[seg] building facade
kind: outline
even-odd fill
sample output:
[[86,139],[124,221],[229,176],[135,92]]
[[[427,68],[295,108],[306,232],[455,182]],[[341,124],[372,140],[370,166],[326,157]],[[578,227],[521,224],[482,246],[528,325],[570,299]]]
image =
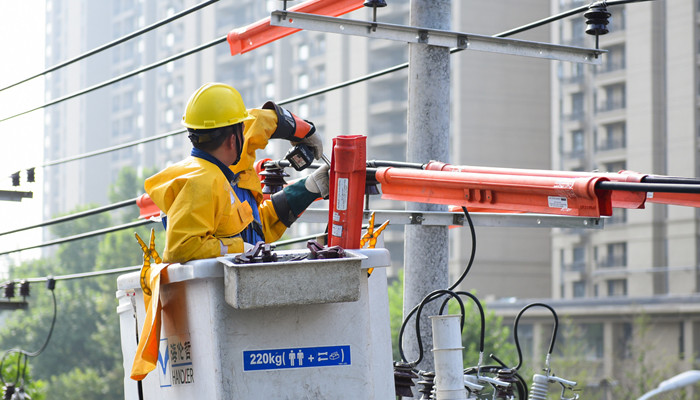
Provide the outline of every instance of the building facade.
[[[132,166],[140,171],[161,168],[188,155],[190,147],[179,121],[189,95],[205,81],[223,81],[237,87],[249,107],[256,107],[271,99],[279,102],[408,61],[408,47],[406,43],[303,31],[233,58],[225,42],[46,109],[46,160],[60,159],[173,132],[162,139],[46,168],[44,218],[67,212],[81,204],[108,204],[107,191],[123,167]],[[452,160],[442,160],[456,164],[542,168],[549,167],[548,61],[465,51],[452,57]],[[280,1],[237,0],[219,2],[47,76],[47,101],[111,79],[225,36],[228,32],[267,17],[271,11],[282,6]],[[344,134],[360,134],[368,136],[367,159],[406,161],[408,69],[403,69],[361,83],[285,104],[286,108],[315,123],[330,153],[331,137]],[[47,5],[47,65],[53,65],[198,4],[194,1],[111,1],[108,6],[70,0],[48,0]],[[479,231],[477,264],[464,288],[490,297],[529,296],[549,292],[549,231],[541,228],[487,228]],[[493,34],[540,18],[548,13],[547,6],[535,0],[499,2],[453,2],[453,30],[485,34]],[[468,229],[456,229],[451,236],[451,269],[455,280],[468,262],[470,237]],[[403,263],[403,227],[399,222],[386,230],[383,239],[392,253],[394,275]],[[378,10],[378,21],[408,25],[411,1],[403,0]],[[289,144],[274,140],[258,158],[282,158]],[[370,208],[404,209],[404,203],[371,197]],[[542,28],[521,38],[544,41],[549,39],[548,28]],[[299,225],[291,234],[311,234],[324,227]],[[356,19],[371,20],[371,9],[363,8],[347,16]],[[509,274],[513,279],[498,279]],[[515,6],[524,11],[511,12]]]
[[[599,67],[556,63],[552,71],[552,170],[617,172],[627,170],[650,174],[692,177],[698,176],[698,37],[700,1],[657,1],[611,7],[610,33],[600,37],[600,47],[608,51]],[[554,229],[552,233],[551,293],[560,315],[568,317],[584,331],[589,341],[585,356],[592,373],[586,379],[586,385],[624,385],[630,372],[639,371],[640,359],[630,355],[633,349],[647,348],[648,359],[640,360],[653,367],[648,371],[661,373],[660,380],[687,369],[697,369],[700,361],[700,306],[698,302],[700,287],[698,212],[694,208],[646,203],[645,209],[614,209],[612,217],[604,219],[604,230]],[[591,48],[592,37],[585,34],[585,18],[578,16],[559,21],[552,29],[552,42]],[[534,357],[542,356],[551,328],[551,318],[537,312],[523,319],[534,338]],[[509,305],[493,303],[492,308],[511,321],[525,301]],[[553,14],[582,6],[584,1],[551,1]]]

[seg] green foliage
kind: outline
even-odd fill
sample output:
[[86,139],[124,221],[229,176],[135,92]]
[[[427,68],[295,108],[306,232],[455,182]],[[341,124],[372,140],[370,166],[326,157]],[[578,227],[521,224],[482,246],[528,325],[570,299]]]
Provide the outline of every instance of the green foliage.
[[46,399],[45,382],[32,379],[31,363],[26,362],[26,357],[22,356],[17,352],[8,352],[2,361],[2,374],[5,385],[14,385],[15,388],[23,388],[24,392],[32,397],[33,400],[42,400]]
[[89,368],[75,368],[63,374],[52,376],[49,385],[51,389],[52,400],[94,399],[115,399],[119,398],[123,399],[123,396],[115,397],[114,388],[114,384],[122,384],[121,376],[116,377],[115,371],[110,371],[104,376],[104,372]]
[[[123,373],[118,316],[116,312],[116,275],[108,275],[86,279],[57,280],[55,290],[57,309],[56,324],[47,346],[39,356],[29,359],[28,366],[32,379],[28,379],[29,394],[35,399],[43,400],[46,393],[51,393],[51,399],[75,399],[114,400],[123,399]],[[140,247],[134,237],[134,230],[125,230],[101,236],[73,241],[60,245],[52,258],[31,261],[10,268],[9,279],[57,276],[137,265],[143,261]],[[19,348],[31,352],[39,350],[47,339],[54,313],[52,296],[43,283],[32,283],[28,309],[2,313],[0,319],[4,322],[0,327],[0,349]],[[56,237],[66,237],[110,226],[121,219],[116,211],[78,219],[55,225],[50,229]],[[128,167],[120,173],[118,183],[110,189],[110,200],[114,202],[136,197],[143,192],[143,179]],[[127,207],[122,215],[123,219],[132,221],[137,214],[134,207]],[[151,226],[135,229],[144,240],[149,241]],[[161,249],[164,242],[162,228],[153,225],[159,233],[156,243]],[[3,376],[12,376],[12,365],[3,365]],[[96,207],[84,206],[73,210],[70,214]]]

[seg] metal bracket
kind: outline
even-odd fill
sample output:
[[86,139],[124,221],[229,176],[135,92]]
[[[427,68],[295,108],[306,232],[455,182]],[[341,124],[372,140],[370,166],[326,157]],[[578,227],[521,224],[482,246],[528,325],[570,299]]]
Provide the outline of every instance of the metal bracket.
[[[469,214],[475,226],[492,227],[556,228],[573,229],[603,229],[605,218],[567,216],[544,214],[520,213],[516,214],[502,213],[478,213]],[[398,210],[364,210],[363,215],[363,220],[368,221],[372,211],[376,212],[375,219],[381,221],[390,220],[392,226],[403,225],[445,226],[466,225],[464,214],[460,212],[438,211],[418,211],[414,210],[408,211]],[[308,208],[299,218],[296,223],[328,223],[328,209]]]
[[271,15],[270,24],[274,26],[281,26],[290,28],[384,39],[413,43],[419,43],[452,48],[457,48],[515,55],[591,64],[601,64],[602,60],[599,55],[607,52],[604,50],[559,45],[508,38],[504,38],[427,28],[358,20],[287,11],[273,11]]
[[410,213],[412,214],[408,217],[411,225],[421,225],[422,223],[425,219],[422,213]]

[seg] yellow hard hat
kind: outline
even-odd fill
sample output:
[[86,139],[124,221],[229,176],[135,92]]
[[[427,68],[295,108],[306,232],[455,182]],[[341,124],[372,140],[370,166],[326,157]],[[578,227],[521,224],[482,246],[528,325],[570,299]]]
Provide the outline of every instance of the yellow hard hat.
[[255,118],[248,113],[241,96],[237,90],[230,86],[222,83],[207,83],[194,92],[188,101],[184,114],[182,118],[182,123],[185,127],[195,129],[212,129],[236,124],[248,120]]

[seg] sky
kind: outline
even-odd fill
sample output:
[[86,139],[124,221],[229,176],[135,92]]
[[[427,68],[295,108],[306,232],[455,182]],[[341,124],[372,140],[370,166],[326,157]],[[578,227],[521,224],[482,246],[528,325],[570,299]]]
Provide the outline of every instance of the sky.
[[[20,202],[0,201],[0,232],[31,225],[42,221],[41,208],[43,171],[38,167],[36,171],[37,183],[27,183],[25,169],[43,164],[43,111],[39,110],[0,123],[0,190],[16,190],[33,192],[33,198],[24,199]],[[9,85],[41,72],[45,69],[44,61],[45,25],[45,0],[26,0],[22,1],[3,1],[0,16],[0,51],[2,55],[0,66],[0,89]],[[36,79],[9,89],[0,90],[0,120],[43,104],[43,78]],[[16,234],[0,236],[0,252],[39,243],[41,239],[40,228]],[[29,250],[7,256],[0,256],[0,278],[4,268],[10,261],[19,262],[40,256],[39,250]],[[18,187],[12,187],[9,174],[22,169],[21,177],[22,185]]]

